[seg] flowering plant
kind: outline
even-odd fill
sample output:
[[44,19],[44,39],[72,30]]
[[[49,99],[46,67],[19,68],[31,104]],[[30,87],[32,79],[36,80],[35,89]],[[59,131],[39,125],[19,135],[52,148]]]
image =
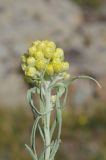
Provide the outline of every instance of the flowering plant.
[[[62,112],[65,106],[67,96],[68,86],[75,80],[81,78],[87,78],[91,79],[97,83],[100,86],[98,82],[94,79],[91,77],[87,76],[83,76],[71,77],[69,73],[69,63],[65,61],[64,60],[64,51],[60,48],[56,48],[56,46],[54,42],[45,40],[46,41],[37,41],[33,42],[31,46],[28,50],[27,53],[22,56],[22,68],[25,74],[25,78],[27,82],[31,83],[33,87],[32,88],[28,90],[27,97],[29,103],[34,117],[34,123],[32,128],[31,137],[31,142],[30,146],[26,145],[25,145],[27,149],[33,160],[54,160],[55,155],[59,147],[61,141],[60,136],[61,136],[62,118]],[[35,137],[37,128],[39,131],[44,144],[43,147],[43,151],[38,155],[36,151],[36,137]],[[39,101],[39,107],[37,107],[34,103],[33,98],[33,94],[38,94],[40,98]],[[55,117],[53,121],[51,121],[51,114],[55,111],[54,117]]]

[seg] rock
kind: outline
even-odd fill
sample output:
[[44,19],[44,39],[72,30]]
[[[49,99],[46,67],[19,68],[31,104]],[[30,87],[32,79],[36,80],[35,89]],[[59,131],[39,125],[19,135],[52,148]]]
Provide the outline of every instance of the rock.
[[[60,0],[56,1],[52,0],[35,0],[37,1],[31,0],[25,0],[21,1],[21,0],[17,1],[11,0],[8,4],[7,0],[1,1],[1,5],[3,9],[0,19],[1,19],[0,42],[7,43],[9,43],[9,47],[14,51],[14,46],[16,49],[16,46],[20,48],[20,42],[22,47],[23,46],[25,46],[24,51],[26,47],[26,46],[30,44],[33,40],[40,39],[52,39],[64,48],[68,47],[70,44],[69,40],[70,42],[71,34],[81,25],[83,18],[81,10],[75,5],[75,4],[68,0]],[[17,51],[22,52],[23,52],[23,47]]]
[[25,81],[24,83],[22,76],[18,75],[20,74],[12,73],[8,74],[10,75],[6,74],[8,75],[6,76],[1,80],[0,78],[0,106],[7,107],[11,107],[9,106],[13,107],[25,105],[27,104],[28,105],[26,96],[27,88],[25,85]]
[[82,83],[82,86],[80,81],[75,84],[75,90],[72,99],[74,104],[78,106],[82,106],[81,105],[90,101],[91,103],[91,99],[95,101],[96,100],[97,102],[97,97],[99,100],[102,99],[104,103],[106,98],[105,96],[106,90],[105,83],[106,85],[106,79],[103,77],[106,77],[106,22],[96,22],[91,24],[91,23],[86,24],[83,26],[81,28],[75,35],[72,40],[70,49],[68,52],[67,59],[70,59],[72,67],[73,68],[75,69],[76,67],[76,70],[74,70],[73,75],[89,75],[95,78],[103,84],[103,89],[100,89],[92,83],[88,84],[88,80],[84,81],[84,83],[81,79]]
[[79,107],[83,106],[83,105],[88,103],[90,99],[90,102],[93,97],[94,92],[95,94],[96,87],[93,87],[95,86],[91,83],[89,82],[92,82],[88,80],[84,80],[80,79],[82,80],[77,80],[77,81],[73,83],[73,87],[70,88],[70,92],[72,92],[71,96],[71,100],[69,100],[70,96],[68,96],[68,101],[69,105],[73,104],[74,106]]
[[91,39],[91,41],[88,47],[86,46],[84,50],[84,58],[86,61],[83,67],[84,67],[89,70],[93,73],[95,73],[95,75],[100,76],[105,74],[106,72],[105,70],[106,66],[106,23],[100,23],[102,24],[96,23],[94,24],[92,24],[84,27],[84,31],[85,35],[89,36],[89,39]]
[[[101,76],[106,74],[106,25],[105,21],[104,23],[95,22],[97,23],[84,24],[86,25],[82,26],[81,30],[74,35],[71,44],[70,51],[67,51],[71,53],[67,55],[69,55],[72,62],[72,65],[77,66],[78,70],[82,73],[83,72],[88,73],[97,77],[101,77]],[[69,57],[68,58],[69,60]]]

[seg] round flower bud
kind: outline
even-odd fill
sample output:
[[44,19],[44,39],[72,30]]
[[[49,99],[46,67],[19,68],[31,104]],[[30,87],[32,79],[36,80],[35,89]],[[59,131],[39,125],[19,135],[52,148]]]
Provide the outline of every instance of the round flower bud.
[[43,51],[38,50],[40,51],[37,51],[34,55],[35,59],[40,60],[38,59],[43,59],[44,57],[43,53],[41,52]]
[[27,67],[25,63],[24,62],[21,66],[23,71],[25,71],[26,67]]
[[53,68],[55,73],[61,73],[62,71],[62,63],[60,62],[55,61],[54,63],[53,61]]
[[26,67],[25,74],[25,75],[30,77],[34,77],[36,73],[36,71],[35,67],[28,67],[27,69]]
[[61,62],[60,58],[55,58],[51,61],[54,63],[57,62]]
[[55,58],[61,58],[59,59],[64,60],[64,52],[61,48],[57,48],[53,56],[53,60]]
[[63,49],[59,48],[57,48],[56,51],[56,53],[60,55],[60,56],[64,56],[64,52]]
[[63,74],[64,80],[66,80],[70,79],[70,74],[69,74],[65,72]]
[[51,41],[47,43],[47,46],[54,49],[55,51],[56,46],[54,42]]
[[25,54],[21,56],[21,61],[24,63],[26,63],[27,56]]
[[37,60],[35,64],[36,68],[40,71],[44,70],[46,66],[46,64],[44,60]]
[[46,45],[46,43],[47,42],[43,41],[39,44],[39,46],[42,50],[45,49]]
[[27,60],[27,64],[30,65],[34,65],[35,63],[35,58],[33,57],[28,57]]
[[62,67],[63,71],[65,71],[69,70],[69,63],[67,62],[62,62]]
[[34,45],[32,48],[31,46],[28,50],[28,52],[30,56],[34,56],[34,55],[36,52],[36,47]]
[[54,50],[54,49],[50,47],[46,47],[48,48],[45,48],[44,53],[44,57],[48,59],[49,59],[53,56]]
[[42,42],[38,40],[32,43],[32,44],[37,47],[37,46]]
[[53,66],[52,64],[48,64],[46,69],[46,73],[51,76],[53,76],[54,73]]

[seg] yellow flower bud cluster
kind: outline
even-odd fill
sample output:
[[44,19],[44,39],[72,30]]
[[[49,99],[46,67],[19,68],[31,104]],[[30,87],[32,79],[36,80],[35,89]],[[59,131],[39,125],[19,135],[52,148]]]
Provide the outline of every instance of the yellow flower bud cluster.
[[47,78],[48,77],[50,79],[52,77],[58,76],[59,74],[63,75],[64,79],[68,78],[69,76],[67,72],[69,69],[69,63],[65,61],[64,60],[64,51],[60,48],[56,48],[56,46],[54,42],[45,40],[46,41],[37,41],[33,42],[31,46],[28,50],[26,54],[22,55],[21,60],[22,58],[22,68],[24,72],[26,77],[30,78],[32,80],[36,80],[36,78],[39,78],[43,76],[43,78]]

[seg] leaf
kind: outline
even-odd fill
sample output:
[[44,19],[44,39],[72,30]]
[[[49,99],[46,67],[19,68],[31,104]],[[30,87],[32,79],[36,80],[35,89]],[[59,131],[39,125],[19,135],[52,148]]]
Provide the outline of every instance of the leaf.
[[40,117],[40,114],[33,102],[32,95],[32,93],[36,93],[36,88],[35,87],[33,88],[29,90],[28,90],[27,94],[27,98],[29,103],[31,107],[31,109],[33,113],[34,117],[36,116],[34,115],[38,116],[39,115]]
[[37,108],[34,104],[32,96],[32,93],[36,93],[36,87],[33,88],[29,90],[28,90],[27,94],[27,98],[29,103],[31,107],[32,113],[33,111],[34,119],[36,115],[37,118],[37,116],[41,116],[47,114],[49,112],[51,112],[51,110],[47,112],[41,113],[37,110]]
[[26,144],[25,145],[25,146],[27,150],[31,156],[33,160],[38,160],[36,153],[34,156],[34,154],[30,147]]
[[65,107],[67,98],[68,90],[67,86],[64,84],[65,85],[61,87],[60,85],[58,90],[59,98],[61,98],[61,96],[65,93],[64,97],[62,98],[63,100],[64,101],[60,100],[60,107],[63,109]]
[[64,86],[60,87],[62,86],[59,86],[59,97],[60,97],[64,94],[65,90],[65,84]]
[[68,89],[66,85],[65,92],[65,94],[63,100],[63,106],[62,104],[63,108],[65,108],[67,97],[68,93]]
[[43,141],[45,143],[44,133],[43,132],[40,125],[38,125],[39,131]]
[[59,145],[60,141],[58,140],[57,139],[54,143],[50,156],[50,160],[53,160],[56,153],[59,147]]
[[37,117],[34,123],[32,128],[31,139],[31,146],[33,151],[36,152],[35,149],[35,135],[37,127],[39,120],[41,117]]
[[54,120],[54,121],[51,128],[50,132],[50,136],[52,140],[52,138],[53,134],[56,127],[56,120]]
[[90,76],[80,75],[82,76],[78,76],[74,77],[69,81],[68,80],[68,85],[71,85],[69,84],[76,80],[81,79],[89,79],[95,82],[99,88],[102,88],[100,84],[97,80]]

